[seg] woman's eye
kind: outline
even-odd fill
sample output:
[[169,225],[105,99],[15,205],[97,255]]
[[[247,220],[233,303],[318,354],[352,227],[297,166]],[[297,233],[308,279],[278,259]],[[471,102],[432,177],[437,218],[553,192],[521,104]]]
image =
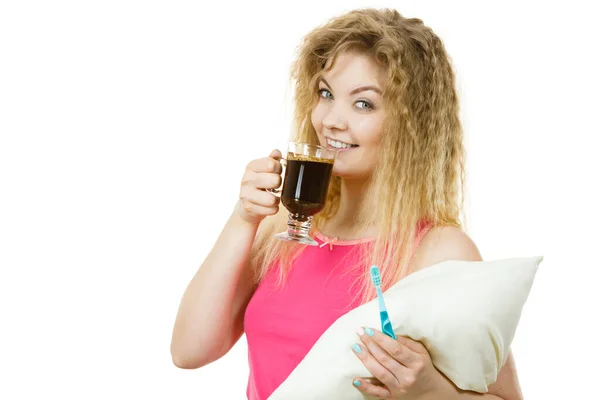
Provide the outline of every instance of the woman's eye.
[[360,109],[369,110],[373,109],[373,106],[369,102],[361,100],[358,100],[356,104]]
[[332,94],[326,89],[319,89],[319,96],[321,97],[328,98],[332,98]]
[[[375,107],[369,102],[364,100],[360,100],[355,103],[358,108],[362,110],[371,110]],[[322,88],[318,90],[318,92],[320,97],[328,99],[333,99],[333,96],[329,90],[324,88]]]

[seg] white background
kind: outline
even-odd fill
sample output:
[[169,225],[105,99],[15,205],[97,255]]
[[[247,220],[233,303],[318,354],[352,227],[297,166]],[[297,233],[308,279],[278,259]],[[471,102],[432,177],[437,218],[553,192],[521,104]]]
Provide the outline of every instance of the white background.
[[600,301],[598,285],[598,172],[600,64],[596,58],[600,29],[588,2],[530,2],[364,1],[240,2],[150,1],[15,1],[0,2],[0,372],[1,399],[185,399],[244,399],[248,369],[244,337],[224,358],[200,370],[184,371],[172,366],[169,350],[171,331],[181,294],[211,247],[236,200],[245,163],[286,145],[290,124],[288,70],[302,35],[332,16],[360,6],[395,7],[405,16],[422,18],[443,39],[457,72],[468,153],[468,231],[486,259],[545,255],[512,345],[526,399],[597,399],[599,314],[591,305]]

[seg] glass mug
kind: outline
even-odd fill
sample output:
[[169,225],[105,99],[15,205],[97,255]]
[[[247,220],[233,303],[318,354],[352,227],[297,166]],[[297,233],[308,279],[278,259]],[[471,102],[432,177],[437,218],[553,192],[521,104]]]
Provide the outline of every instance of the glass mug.
[[325,204],[334,161],[338,151],[321,146],[295,142],[289,142],[286,159],[280,160],[285,168],[282,190],[268,190],[271,192],[280,194],[281,202],[289,212],[287,231],[276,234],[275,237],[281,240],[292,241],[313,246],[318,244],[309,234],[313,216],[322,210]]

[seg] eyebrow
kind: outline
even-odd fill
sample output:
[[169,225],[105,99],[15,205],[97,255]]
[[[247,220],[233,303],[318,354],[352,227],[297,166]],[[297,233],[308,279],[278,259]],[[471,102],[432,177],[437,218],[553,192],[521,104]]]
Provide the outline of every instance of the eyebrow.
[[[371,90],[381,95],[382,95],[382,90],[375,86],[366,85],[368,86],[363,86],[356,88],[350,92],[350,95],[354,95],[358,93]],[[319,79],[331,89],[331,85],[329,85],[327,81],[323,78]]]

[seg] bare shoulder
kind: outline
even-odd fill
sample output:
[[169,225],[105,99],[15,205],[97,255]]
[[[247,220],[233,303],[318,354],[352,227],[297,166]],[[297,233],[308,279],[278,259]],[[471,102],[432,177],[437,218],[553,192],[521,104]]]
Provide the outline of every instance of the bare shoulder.
[[482,257],[474,241],[460,228],[448,226],[442,227],[434,227],[424,236],[419,246],[416,250],[411,261],[410,267],[411,273],[446,260],[482,261]]

